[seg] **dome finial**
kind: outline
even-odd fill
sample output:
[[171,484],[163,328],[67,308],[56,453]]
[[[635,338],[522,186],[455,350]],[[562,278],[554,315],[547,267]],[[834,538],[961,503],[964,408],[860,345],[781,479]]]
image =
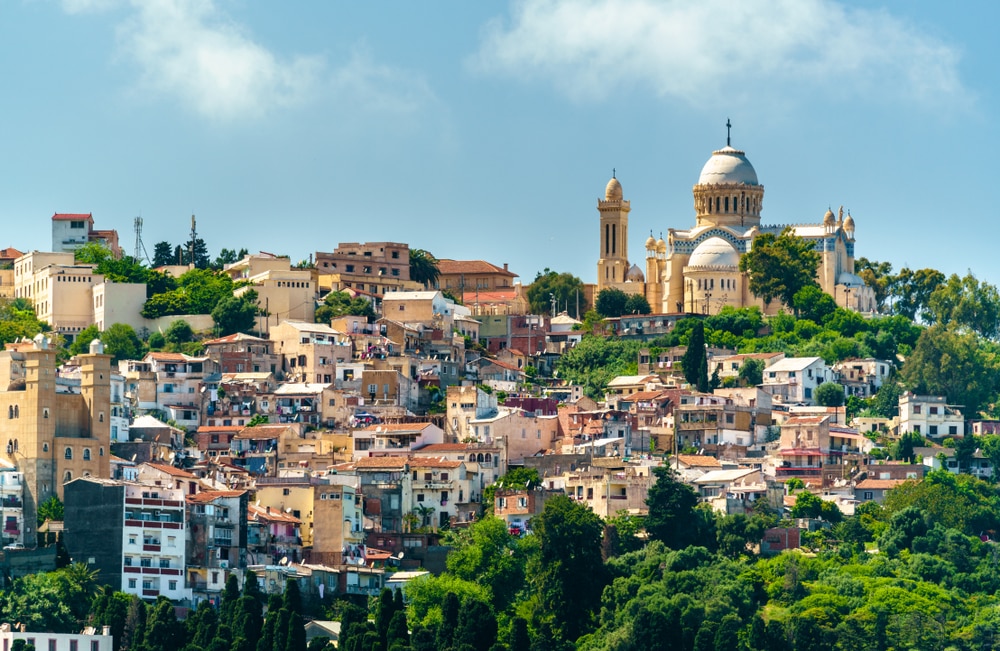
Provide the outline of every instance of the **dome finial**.
[[727,116],[727,121],[726,125],[727,129],[727,146],[731,146],[731,123],[729,118]]
[[616,168],[613,167],[613,178],[616,178]]

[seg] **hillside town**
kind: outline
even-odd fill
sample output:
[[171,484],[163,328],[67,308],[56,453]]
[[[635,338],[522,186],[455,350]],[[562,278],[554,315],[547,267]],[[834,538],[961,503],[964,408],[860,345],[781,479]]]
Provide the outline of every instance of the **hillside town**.
[[[163,598],[186,611],[224,603],[228,583],[253,575],[264,595],[281,595],[295,581],[305,603],[320,604],[341,596],[369,598],[448,571],[454,536],[486,518],[499,518],[511,539],[529,537],[549,501],[564,496],[608,523],[642,519],[661,480],[683,483],[713,517],[777,515],[747,548],[765,557],[815,546],[815,535],[933,473],[965,474],[990,482],[999,475],[997,448],[977,443],[1000,432],[986,395],[962,403],[900,373],[921,362],[923,326],[886,308],[885,274],[854,257],[855,218],[829,209],[816,224],[769,226],[760,222],[764,191],[748,158],[728,143],[708,159],[694,190],[696,224],[645,241],[645,269],[628,258],[628,202],[618,178],[612,178],[597,203],[598,283],[589,285],[547,270],[528,283],[501,261],[441,259],[403,242],[342,242],[299,263],[275,253],[226,250],[212,264],[192,218],[190,238],[182,247],[158,242],[154,261],[146,258],[139,219],[131,256],[115,230],[100,230],[93,214],[54,213],[51,251],[2,250],[0,284],[8,322],[0,365],[2,561],[6,581],[56,568],[60,549],[110,589],[151,602]],[[811,256],[799,287],[773,289],[753,261],[786,241]]]

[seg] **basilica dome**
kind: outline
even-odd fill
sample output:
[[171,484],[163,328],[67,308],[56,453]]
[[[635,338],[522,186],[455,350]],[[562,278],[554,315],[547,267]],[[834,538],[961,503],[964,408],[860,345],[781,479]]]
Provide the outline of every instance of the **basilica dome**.
[[690,256],[687,266],[692,267],[739,267],[739,254],[730,243],[720,237],[710,237],[697,246]]
[[698,181],[698,185],[727,184],[732,183],[759,186],[756,172],[743,151],[738,150],[727,145],[722,149],[715,151],[703,168]]
[[634,263],[627,273],[626,278],[626,282],[645,282],[644,274],[640,267]]
[[621,184],[614,176],[608,183],[606,187],[605,200],[610,201],[619,201],[623,199],[623,193]]

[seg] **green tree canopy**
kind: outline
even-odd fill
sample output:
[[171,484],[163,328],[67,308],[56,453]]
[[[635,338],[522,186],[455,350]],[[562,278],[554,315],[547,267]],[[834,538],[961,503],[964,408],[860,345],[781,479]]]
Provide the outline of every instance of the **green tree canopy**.
[[117,323],[108,328],[99,336],[105,347],[105,353],[111,355],[115,362],[126,359],[140,359],[143,355],[144,346],[133,328],[129,325]]
[[918,394],[945,396],[950,404],[962,405],[966,417],[974,418],[996,389],[996,357],[986,355],[974,333],[958,333],[944,325],[935,325],[923,330],[914,349],[904,365],[901,373],[904,384]]
[[[543,271],[538,273],[532,283],[526,290],[526,294],[532,313],[537,314],[548,314],[555,317],[559,312],[561,307],[565,306],[569,315],[578,319],[582,313],[586,312],[587,308],[583,283],[580,279],[568,273],[558,273],[547,268]],[[552,314],[552,300],[554,296],[556,303],[556,314]],[[579,304],[579,312],[576,310]]]
[[652,309],[648,301],[644,295],[636,293],[629,296],[624,307],[624,314],[638,314],[643,315],[652,313]]
[[432,287],[439,277],[438,260],[429,252],[422,249],[411,249],[409,251],[409,272],[411,281],[420,283],[427,287]]
[[212,318],[221,337],[239,332],[251,332],[257,327],[256,320],[259,309],[257,303],[257,293],[251,290],[239,297],[229,296],[221,299],[211,313]]
[[833,382],[824,382],[817,387],[815,391],[815,399],[818,405],[829,407],[839,407],[844,405],[845,401],[845,393],[843,385]]
[[754,238],[751,250],[740,258],[740,270],[749,275],[749,287],[752,293],[768,304],[778,299],[788,306],[794,307],[794,296],[804,287],[817,284],[815,280],[820,257],[814,249],[814,244],[810,241],[795,235],[791,228],[786,228],[781,234],[776,236],[772,233],[764,233]]
[[620,317],[625,311],[626,305],[629,299],[629,295],[617,288],[605,288],[598,293],[595,299],[595,309],[603,318],[609,318]]
[[174,247],[167,241],[160,241],[155,244],[152,266],[157,267],[179,264],[179,262],[174,255]]
[[362,297],[352,297],[349,293],[342,291],[328,293],[324,299],[323,304],[315,311],[315,319],[317,323],[328,323],[335,318],[347,315],[372,318],[376,317],[372,302]]

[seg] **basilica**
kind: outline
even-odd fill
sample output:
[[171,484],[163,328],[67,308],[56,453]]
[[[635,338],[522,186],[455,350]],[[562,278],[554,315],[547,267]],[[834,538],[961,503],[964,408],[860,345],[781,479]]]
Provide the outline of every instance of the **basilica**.
[[693,193],[696,222],[687,230],[667,229],[667,239],[650,237],[645,242],[645,270],[628,258],[628,224],[631,207],[619,180],[613,176],[606,186],[604,200],[597,200],[600,219],[600,251],[596,292],[609,288],[618,288],[629,294],[644,294],[654,312],[716,314],[725,306],[740,308],[756,305],[769,314],[782,308],[778,300],[767,306],[750,292],[747,275],[739,270],[739,257],[751,250],[755,238],[762,233],[780,234],[787,226],[797,235],[815,243],[815,250],[821,255],[816,282],[841,306],[863,312],[874,310],[874,293],[854,271],[855,220],[841,208],[838,215],[828,209],[820,223],[761,225],[764,190],[745,152],[732,147],[727,136],[727,145],[714,152],[702,169]]

